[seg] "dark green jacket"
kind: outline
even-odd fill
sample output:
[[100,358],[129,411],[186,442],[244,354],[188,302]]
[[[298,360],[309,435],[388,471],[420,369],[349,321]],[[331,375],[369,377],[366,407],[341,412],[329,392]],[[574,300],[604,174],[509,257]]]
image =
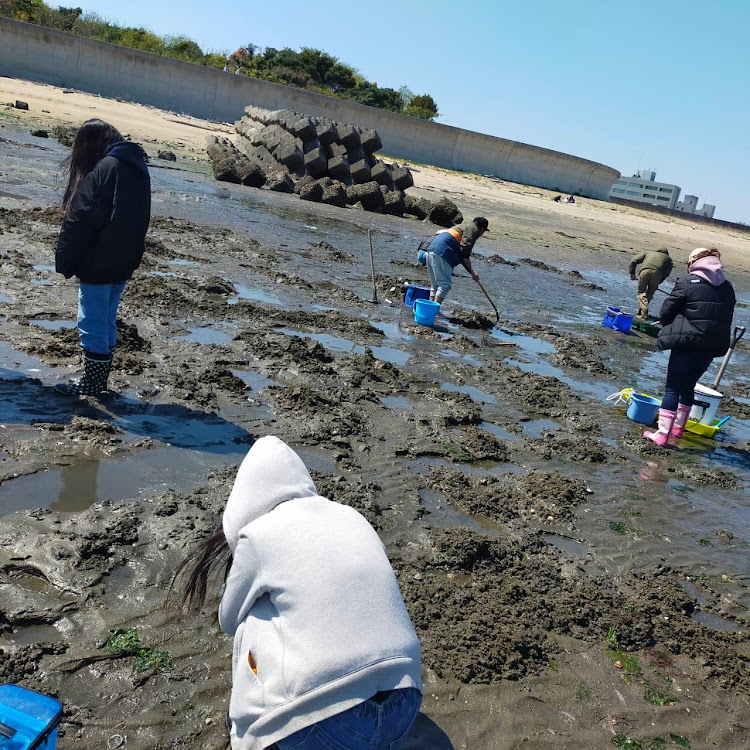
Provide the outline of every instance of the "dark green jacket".
[[468,258],[471,254],[475,243],[479,237],[480,229],[472,220],[461,224],[459,227],[462,233],[462,239],[460,245],[460,251],[463,258]]
[[641,265],[641,270],[650,269],[661,272],[661,278],[660,283],[669,277],[673,267],[673,263],[671,259],[667,248],[661,248],[655,251],[648,251],[635,256],[631,260],[629,268],[629,273],[634,276],[637,265]]

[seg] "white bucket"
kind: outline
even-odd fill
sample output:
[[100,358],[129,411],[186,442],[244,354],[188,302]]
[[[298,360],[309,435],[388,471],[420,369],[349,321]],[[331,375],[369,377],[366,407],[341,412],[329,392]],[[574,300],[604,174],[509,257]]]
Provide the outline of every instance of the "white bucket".
[[711,425],[715,422],[716,416],[723,394],[699,383],[695,386],[694,393],[695,402],[688,419],[704,424]]

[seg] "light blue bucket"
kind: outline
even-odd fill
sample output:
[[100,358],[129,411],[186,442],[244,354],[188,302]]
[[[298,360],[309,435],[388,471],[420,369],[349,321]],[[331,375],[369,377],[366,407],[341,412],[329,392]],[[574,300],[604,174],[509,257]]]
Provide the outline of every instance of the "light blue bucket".
[[440,309],[440,304],[432,301],[421,299],[417,299],[414,305],[415,317],[415,321],[421,325],[430,326],[434,325],[437,314]]
[[636,422],[647,425],[652,425],[656,418],[659,409],[661,405],[661,401],[647,396],[633,393],[630,397],[630,402],[627,411],[628,418]]

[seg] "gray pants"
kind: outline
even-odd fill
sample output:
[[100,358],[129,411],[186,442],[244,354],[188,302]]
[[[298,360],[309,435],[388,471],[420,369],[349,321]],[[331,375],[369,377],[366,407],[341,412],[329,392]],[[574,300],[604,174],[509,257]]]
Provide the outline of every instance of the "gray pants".
[[430,280],[431,288],[431,297],[438,298],[441,302],[445,299],[452,286],[452,276],[453,268],[442,256],[430,251],[427,258],[427,268]]

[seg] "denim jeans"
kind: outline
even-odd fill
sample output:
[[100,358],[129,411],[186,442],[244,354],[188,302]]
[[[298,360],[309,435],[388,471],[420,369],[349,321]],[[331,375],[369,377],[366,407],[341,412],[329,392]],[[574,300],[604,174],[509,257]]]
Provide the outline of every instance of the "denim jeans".
[[664,397],[662,401],[662,409],[675,412],[679,403],[691,407],[694,403],[694,389],[696,384],[709,367],[713,358],[702,355],[698,355],[672,350],[669,359]]
[[125,287],[125,283],[108,285],[86,284],[80,282],[78,297],[78,324],[81,347],[85,351],[96,354],[106,355],[115,347],[117,337],[116,318],[121,296]]
[[442,256],[430,251],[427,255],[427,265],[431,286],[431,295],[443,301],[446,297],[452,286],[452,278],[453,268]]
[[422,698],[421,694],[416,688],[394,690],[382,704],[371,699],[359,704],[348,710],[297,732],[276,743],[280,750],[397,750],[406,738],[418,714]]

